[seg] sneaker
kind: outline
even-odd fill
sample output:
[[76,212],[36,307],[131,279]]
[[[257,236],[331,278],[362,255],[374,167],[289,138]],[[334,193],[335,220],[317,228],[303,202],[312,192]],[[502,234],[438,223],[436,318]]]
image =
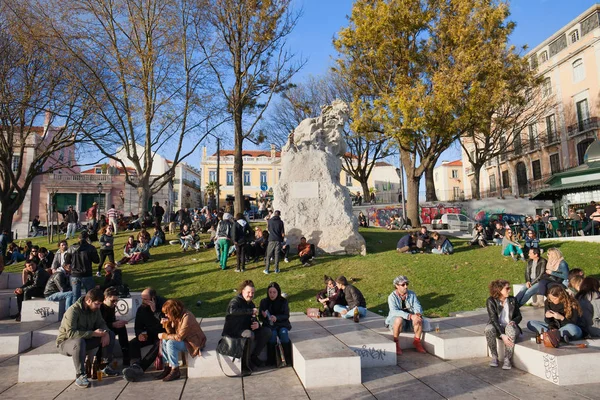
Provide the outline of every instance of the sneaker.
[[502,368],[504,370],[509,370],[513,367],[512,366],[510,359],[506,358],[505,357]]
[[130,367],[124,369],[123,372],[124,379],[129,382],[133,382],[137,379],[141,378],[142,377],[144,372],[142,368],[137,364],[135,364]]
[[284,261],[285,263],[289,263],[289,262],[288,258],[285,258]]
[[518,262],[518,259],[516,255],[515,254],[511,254],[512,259],[516,262],[517,260]]
[[76,378],[75,383],[78,387],[88,388],[91,385],[86,375],[84,374],[83,374]]
[[307,262],[302,265],[305,267],[311,266],[311,264]]
[[578,233],[580,236],[584,236],[584,231],[583,230],[579,230]]
[[275,274],[279,274],[280,270],[277,268],[276,270],[275,268],[275,272],[274,270]]
[[268,275],[270,272],[269,271],[265,269],[264,271],[263,269],[263,273]]
[[96,275],[96,277],[101,277],[101,273],[99,272],[97,272]]
[[498,365],[498,358],[496,357],[492,357],[492,359],[489,364],[490,367],[498,367],[499,363]]
[[107,376],[117,376],[121,374],[117,371],[113,369],[108,365],[102,370],[102,373]]
[[239,272],[237,273],[241,272],[241,270],[236,268],[235,271],[235,272]]

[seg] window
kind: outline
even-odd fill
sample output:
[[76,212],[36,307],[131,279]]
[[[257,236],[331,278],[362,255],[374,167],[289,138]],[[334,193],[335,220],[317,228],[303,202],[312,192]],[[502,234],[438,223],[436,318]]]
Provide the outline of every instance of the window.
[[267,182],[267,172],[265,171],[261,171],[260,174],[260,183],[261,185],[265,184],[266,186]]
[[521,137],[520,133],[516,133],[515,136],[513,144],[515,154],[519,155],[522,151],[522,146]]
[[453,196],[454,200],[458,200],[460,197],[461,196],[460,189],[459,187],[453,187]]
[[233,171],[227,171],[226,174],[226,185],[229,186],[233,186]]
[[552,94],[552,92],[551,79],[548,77],[544,79],[542,83],[542,97],[547,97]]
[[543,51],[540,55],[539,57],[540,61],[540,63],[544,63],[544,62],[548,61],[548,53],[547,51]]
[[534,181],[537,180],[541,179],[541,167],[540,160],[534,160],[536,161],[532,161],[532,167],[533,179]]
[[352,176],[350,174],[346,173],[346,186],[353,186],[352,180]]
[[495,174],[491,174],[489,177],[490,188],[490,192],[495,192],[497,189],[496,185],[496,181]]
[[587,121],[589,118],[589,111],[587,98],[576,103],[576,107],[579,131],[583,131],[585,128]]
[[555,154],[550,155],[549,159],[550,163],[551,174],[554,174],[560,172],[560,161],[559,154],[557,153]]
[[251,176],[250,171],[244,171],[243,174],[244,186],[251,186]]
[[458,170],[453,169],[451,172],[451,173],[452,178],[456,178],[454,179],[458,178]]
[[102,174],[102,168],[98,167],[99,168],[95,168],[95,174]]
[[12,160],[12,171],[16,173],[18,171],[20,159],[21,159],[19,155],[13,155]]
[[538,146],[538,139],[537,126],[536,124],[532,124],[528,126],[529,136],[529,150],[531,151],[535,150]]
[[209,173],[209,182],[216,182],[217,180],[217,174],[215,170],[210,170]]
[[580,165],[584,164],[584,157],[588,147],[595,140],[590,138],[591,139],[586,139],[578,143],[577,146],[578,165]]
[[570,33],[570,39],[571,43],[574,43],[578,41],[579,39],[579,33],[577,29]]
[[546,130],[548,143],[553,143],[558,140],[557,132],[556,131],[556,122],[555,115],[553,114],[551,115],[546,117]]
[[585,70],[584,66],[583,61],[582,59],[578,59],[573,62],[572,67],[573,65],[573,79],[574,83],[580,82],[581,81],[585,79]]
[[510,188],[510,183],[509,172],[508,170],[504,170],[503,172],[502,170],[502,186],[505,190],[506,189]]

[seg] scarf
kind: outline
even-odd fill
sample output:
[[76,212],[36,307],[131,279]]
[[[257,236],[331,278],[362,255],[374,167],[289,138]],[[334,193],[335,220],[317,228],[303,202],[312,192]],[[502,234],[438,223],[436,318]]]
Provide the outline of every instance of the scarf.
[[557,271],[558,268],[560,264],[560,262],[564,260],[564,257],[561,257],[554,260],[548,260],[546,267],[547,270],[553,271]]

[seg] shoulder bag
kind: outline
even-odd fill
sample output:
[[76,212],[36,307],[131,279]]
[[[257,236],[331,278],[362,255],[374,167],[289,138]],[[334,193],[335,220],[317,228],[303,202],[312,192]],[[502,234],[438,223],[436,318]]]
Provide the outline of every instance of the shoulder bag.
[[[249,375],[252,373],[244,373],[244,360],[244,353],[249,353],[247,350],[248,342],[248,338],[235,338],[228,336],[223,336],[219,341],[216,349],[218,362],[223,374],[229,377],[240,377]],[[231,357],[233,362],[236,358],[242,360],[242,370],[239,375],[230,375],[225,372],[222,365],[221,356],[226,356]]]

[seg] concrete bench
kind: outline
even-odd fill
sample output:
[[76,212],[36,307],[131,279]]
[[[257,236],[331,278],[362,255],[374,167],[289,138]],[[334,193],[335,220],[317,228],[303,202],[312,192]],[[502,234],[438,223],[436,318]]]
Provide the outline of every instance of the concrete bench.
[[22,275],[19,273],[9,273],[3,272],[0,276],[0,289],[10,289],[14,290],[14,289],[22,286]]
[[361,357],[314,320],[303,314],[294,314],[289,316],[293,329],[288,333],[292,342],[294,366],[295,371],[306,389],[328,386],[331,386],[333,381],[337,385],[361,385]]
[[31,347],[32,343],[32,335],[36,330],[41,329],[48,325],[46,322],[31,322],[19,323],[11,321],[7,321],[4,323],[0,324],[0,355],[13,355],[23,353]]
[[120,298],[116,306],[116,318],[127,321],[132,321],[135,317],[136,314],[139,307],[142,303],[141,296],[141,292],[131,292],[130,295],[132,297],[124,298]]
[[65,311],[65,299],[58,302],[50,301],[43,299],[34,298],[29,300],[23,301],[21,313],[21,322],[39,321],[41,320],[49,322],[60,322]]
[[16,301],[16,297],[14,293],[14,289],[0,289],[0,319],[7,318],[12,315],[15,315],[18,311],[17,303]]
[[65,356],[59,354],[54,340],[19,356],[18,382],[38,382],[59,381],[74,380],[76,375],[74,365],[71,357]]
[[367,318],[363,319],[362,323],[354,323],[352,319],[336,318],[320,318],[314,320],[357,354],[361,359],[361,367],[366,368],[392,366],[397,364],[397,359],[392,335],[385,336],[369,328],[368,325],[376,320],[379,324],[383,324],[383,318]]

